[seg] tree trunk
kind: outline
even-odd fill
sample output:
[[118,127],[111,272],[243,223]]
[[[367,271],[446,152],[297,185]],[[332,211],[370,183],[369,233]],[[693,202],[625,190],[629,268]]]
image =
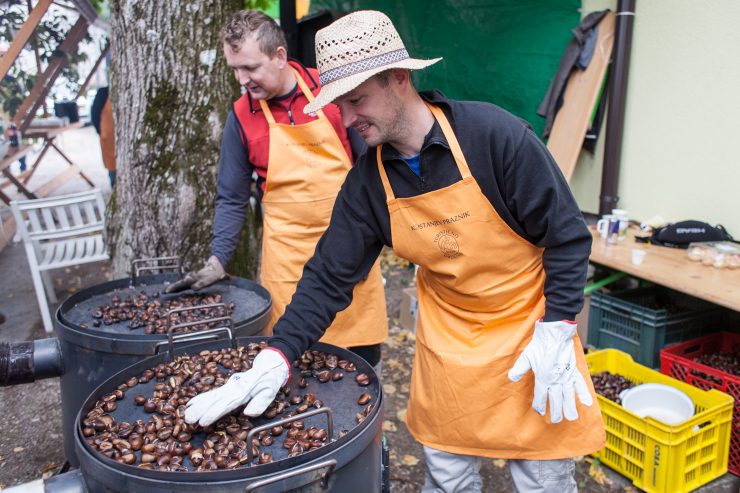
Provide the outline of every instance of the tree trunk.
[[[219,31],[230,15],[244,5],[242,0],[164,0],[160,1],[114,0],[111,4],[111,93],[116,130],[117,183],[109,205],[108,238],[115,278],[128,275],[132,259],[180,254],[187,269],[198,267],[209,257],[220,142],[226,115],[239,95],[238,85],[223,59]],[[248,221],[242,254],[256,258],[256,227]],[[253,278],[255,272],[231,272]],[[257,265],[248,258],[246,265]]]

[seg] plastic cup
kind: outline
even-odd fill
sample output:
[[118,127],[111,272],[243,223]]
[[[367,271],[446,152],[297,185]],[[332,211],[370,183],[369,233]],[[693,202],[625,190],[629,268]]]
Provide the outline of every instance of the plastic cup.
[[632,249],[631,253],[632,255],[632,264],[637,265],[638,265],[642,264],[645,256],[647,252],[643,250],[639,249]]

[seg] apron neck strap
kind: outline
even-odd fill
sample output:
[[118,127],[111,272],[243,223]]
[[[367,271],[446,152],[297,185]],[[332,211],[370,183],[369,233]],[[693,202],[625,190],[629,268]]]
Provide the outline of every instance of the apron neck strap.
[[[447,141],[456,163],[463,179],[470,177],[471,173],[467,162],[456,138],[455,134],[442,110],[438,107],[431,104],[425,101],[426,106],[429,108],[437,122],[438,122]],[[381,180],[385,189],[386,195],[389,200],[395,199],[388,177],[383,164],[381,156],[382,144],[376,147],[377,162]]]
[[383,164],[381,156],[382,144],[377,146],[376,151],[377,161],[380,177],[386,193],[387,200],[393,200],[396,199],[390,186],[388,177]]
[[[314,100],[314,96],[306,83],[297,70],[291,66],[291,69],[302,92],[310,103]],[[267,102],[264,100],[259,100],[260,106],[269,124],[274,125],[276,122]],[[321,119],[325,118],[323,110],[319,110],[315,113]]]
[[444,113],[440,108],[425,101],[425,103],[432,113],[439,124],[444,135],[447,141],[456,163],[463,179],[470,177],[471,173],[469,167],[453,130],[449,123],[449,122]]

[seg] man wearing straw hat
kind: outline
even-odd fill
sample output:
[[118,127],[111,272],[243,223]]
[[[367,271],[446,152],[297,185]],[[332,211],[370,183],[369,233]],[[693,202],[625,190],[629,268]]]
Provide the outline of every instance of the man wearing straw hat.
[[[272,299],[272,318],[267,333],[289,303],[306,262],[312,255],[318,240],[328,224],[335,198],[352,164],[352,150],[337,107],[330,105],[310,116],[302,111],[319,90],[317,71],[287,58],[285,35],[272,18],[257,10],[243,10],[234,14],[221,31],[221,39],[225,58],[245,92],[235,103],[226,121],[221,150],[211,256],[202,269],[192,272],[168,287],[167,292],[204,288],[226,277],[225,267],[239,240],[254,174],[262,208],[263,232],[259,282],[270,292]],[[338,316],[321,341],[352,349],[374,366],[380,362],[380,343],[387,337],[387,318],[384,293],[379,263],[375,263],[353,290],[355,302]]]
[[425,492],[481,492],[480,458],[506,458],[518,492],[576,492],[573,457],[600,450],[605,444],[604,427],[573,318],[581,309],[591,237],[565,181],[549,153],[526,124],[492,104],[450,101],[437,91],[417,93],[408,73],[440,61],[411,59],[391,21],[381,12],[363,11],[349,14],[316,34],[316,51],[322,89],[305,111],[314,112],[333,101],[340,107],[344,124],[360,133],[369,147],[348,175],[335,204],[330,225],[319,242],[284,316],[276,323],[269,350],[259,353],[252,369],[229,380],[224,387],[190,400],[185,420],[205,424],[245,403],[248,416],[258,414],[268,405],[289,374],[289,363],[319,338],[334,315],[350,302],[352,286],[369,270],[384,244],[419,266],[417,281],[419,303],[416,351],[406,420],[409,430],[425,449]]

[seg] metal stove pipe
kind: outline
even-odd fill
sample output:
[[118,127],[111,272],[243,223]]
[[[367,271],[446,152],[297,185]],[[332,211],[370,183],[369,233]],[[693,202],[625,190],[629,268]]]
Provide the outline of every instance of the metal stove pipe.
[[60,346],[56,337],[28,342],[12,343],[0,343],[0,386],[5,386],[32,382],[41,379],[61,376],[63,372],[63,366]]
[[604,154],[599,210],[600,215],[607,214],[614,208],[618,206],[618,189],[619,171],[621,159],[626,102],[626,96],[629,72],[632,37],[636,0],[618,0],[617,14],[611,72],[609,76],[608,101]]

